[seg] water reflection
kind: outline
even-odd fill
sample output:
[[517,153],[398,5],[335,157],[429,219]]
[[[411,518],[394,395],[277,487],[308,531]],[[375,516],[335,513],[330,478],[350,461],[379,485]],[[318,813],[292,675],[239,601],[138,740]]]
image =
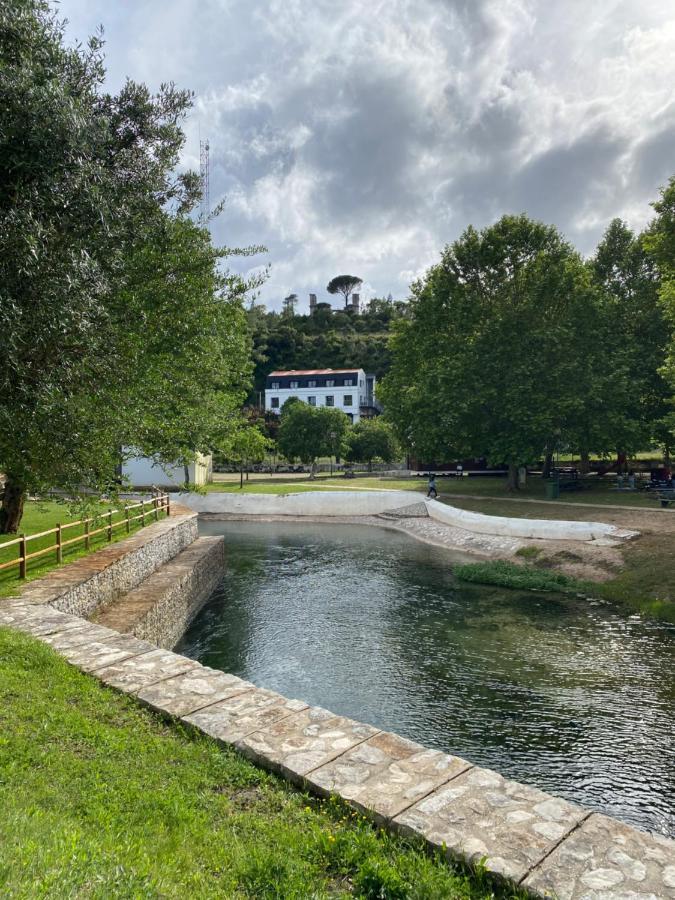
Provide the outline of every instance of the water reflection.
[[201,526],[205,533],[225,533],[228,547],[228,572],[221,586],[185,635],[179,651],[268,687],[413,738],[651,830],[675,835],[675,628],[620,616],[607,605],[575,599],[458,584],[453,579],[446,551],[420,544],[396,533],[363,526],[212,522]]

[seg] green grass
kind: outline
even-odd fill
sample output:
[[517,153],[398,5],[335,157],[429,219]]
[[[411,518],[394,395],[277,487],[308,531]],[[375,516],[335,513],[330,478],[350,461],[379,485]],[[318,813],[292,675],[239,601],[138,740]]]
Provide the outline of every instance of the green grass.
[[[228,480],[219,480],[205,487],[208,492],[233,492],[283,494],[310,490],[361,489],[393,489],[427,492],[427,480],[423,478],[400,478],[371,476],[346,479],[341,475],[330,476],[322,473],[312,482],[308,476],[268,475],[255,475],[240,489],[238,476],[216,476]],[[505,476],[477,476],[460,478],[439,476],[437,482],[440,500],[453,504],[455,497],[493,498],[497,501],[506,500],[535,500],[554,505],[555,501],[545,501],[545,481],[539,477],[530,477],[525,487],[511,494],[507,491]],[[558,501],[567,504],[591,504],[601,506],[629,506],[637,508],[652,509],[658,508],[658,502],[642,492],[623,492],[614,490],[615,478],[602,478],[592,483],[592,487],[582,491],[562,492]]]
[[[64,525],[70,521],[77,521],[83,517],[65,502],[32,500],[27,502],[19,530],[27,535],[39,533],[53,528],[58,524]],[[18,565],[0,571],[0,597],[18,593],[26,582],[42,576],[57,566],[56,551],[28,561],[27,580],[20,580]],[[82,541],[63,548],[63,563],[68,563],[108,544],[107,536],[104,532],[90,539],[90,550],[86,550]],[[4,549],[2,545],[18,537],[11,535],[0,535],[0,564],[17,559],[20,547],[16,544]],[[54,546],[55,534],[28,542],[28,553]],[[106,516],[91,526],[92,530],[107,524],[107,512],[112,507],[105,503],[96,504],[96,512]],[[68,540],[84,533],[84,526],[77,526],[63,531],[63,539]],[[113,530],[113,543],[128,536],[123,526]],[[142,526],[140,520],[130,524],[131,534]],[[123,514],[113,515],[113,523],[122,520]],[[147,514],[146,524],[154,522],[154,515]],[[139,509],[131,512],[132,516],[141,513]],[[90,517],[94,514],[89,511],[86,515]]]
[[338,801],[316,801],[258,769],[233,752],[220,750],[211,740],[187,733],[74,669],[39,641],[0,627],[0,893],[7,898],[83,898],[99,900],[114,898],[316,898],[353,896],[373,898],[489,898],[495,889],[480,875],[463,872],[401,838],[375,828]]
[[525,590],[547,591],[561,593],[584,593],[591,589],[589,585],[558,572],[519,565],[502,560],[484,562],[453,566],[453,573],[458,579],[469,582],[494,585]]

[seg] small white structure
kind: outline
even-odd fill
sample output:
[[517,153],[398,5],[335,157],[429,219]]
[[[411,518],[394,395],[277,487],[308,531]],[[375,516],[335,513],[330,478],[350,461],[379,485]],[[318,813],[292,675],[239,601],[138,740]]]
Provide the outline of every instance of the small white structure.
[[[185,470],[182,464],[168,463],[158,457],[134,456],[129,458],[122,464],[121,471],[122,477],[128,480],[134,488],[147,488],[153,486],[164,488],[181,487],[185,484]],[[212,456],[199,454],[188,466],[189,484],[204,485],[212,481]]]
[[375,376],[366,374],[363,369],[316,369],[314,370],[292,370],[276,371],[267,376],[265,395],[265,409],[278,413],[289,398],[297,398],[313,406],[325,406],[340,409],[355,423],[364,418],[372,417],[380,411],[374,396]]

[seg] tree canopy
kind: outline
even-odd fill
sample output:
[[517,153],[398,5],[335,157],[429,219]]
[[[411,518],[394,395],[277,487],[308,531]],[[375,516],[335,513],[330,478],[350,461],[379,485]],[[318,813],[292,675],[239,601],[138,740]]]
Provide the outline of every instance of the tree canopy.
[[187,216],[200,197],[196,173],[175,174],[184,135],[180,124],[191,104],[191,94],[166,84],[156,94],[129,80],[116,96],[103,90],[104,70],[101,41],[94,37],[84,49],[65,47],[62,25],[43,0],[24,0],[3,5],[0,11],[0,293],[0,467],[8,479],[0,517],[0,531],[17,530],[25,493],[52,487],[109,489],[123,445],[175,458],[210,448],[228,429],[232,413],[244,397],[251,368],[242,299],[248,284],[218,266],[232,251],[212,248],[208,234]]
[[511,483],[515,487],[517,467],[540,458],[545,449],[559,441],[570,423],[582,416],[585,402],[603,376],[603,358],[593,339],[602,325],[597,289],[585,264],[554,228],[523,216],[507,216],[480,232],[471,227],[443,253],[442,259],[414,287],[409,318],[398,321],[390,344],[394,362],[380,389],[380,395],[402,441],[418,455],[426,458],[485,457],[493,463],[508,463]]
[[327,292],[333,295],[338,294],[343,294],[346,307],[348,305],[349,299],[362,283],[362,279],[356,276],[348,275],[339,275],[330,280],[326,288]]
[[370,468],[374,460],[378,459],[385,463],[393,462],[400,453],[400,448],[391,425],[379,417],[372,419],[364,419],[355,424],[348,435],[347,441],[348,447],[345,459],[350,462],[366,462]]
[[348,417],[339,409],[324,407],[314,407],[297,399],[290,399],[284,405],[282,409],[278,434],[278,447],[283,456],[290,461],[298,459],[305,464],[312,466],[312,477],[314,477],[314,469],[317,457],[341,455],[350,424]]

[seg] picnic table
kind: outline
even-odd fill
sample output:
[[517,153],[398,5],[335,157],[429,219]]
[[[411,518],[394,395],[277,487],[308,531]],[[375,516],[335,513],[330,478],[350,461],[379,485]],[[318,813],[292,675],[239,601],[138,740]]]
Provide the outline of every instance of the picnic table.
[[669,507],[670,503],[675,501],[675,488],[669,487],[667,488],[662,488],[655,491],[656,495],[660,502],[661,507],[665,508]]

